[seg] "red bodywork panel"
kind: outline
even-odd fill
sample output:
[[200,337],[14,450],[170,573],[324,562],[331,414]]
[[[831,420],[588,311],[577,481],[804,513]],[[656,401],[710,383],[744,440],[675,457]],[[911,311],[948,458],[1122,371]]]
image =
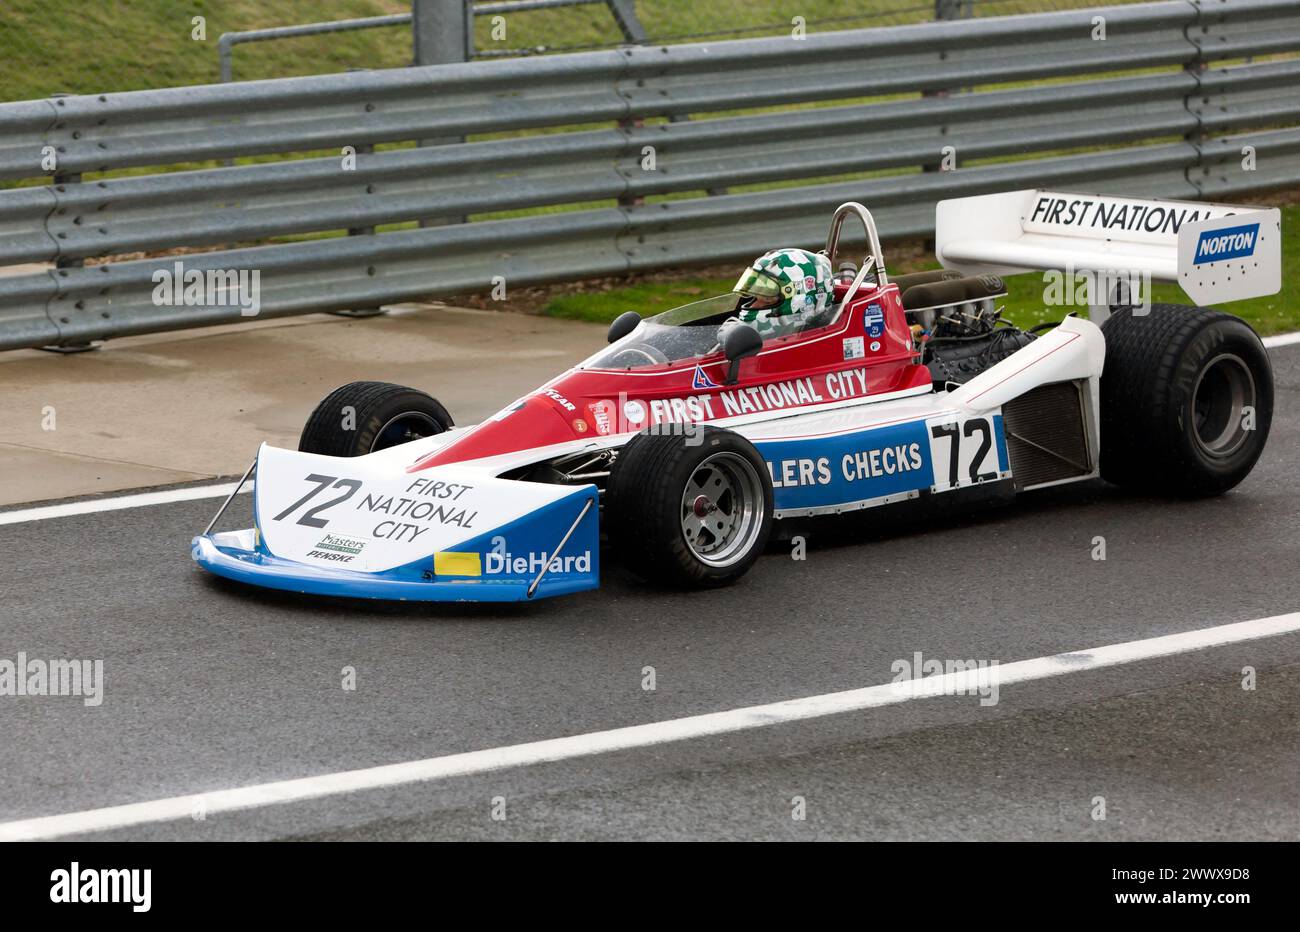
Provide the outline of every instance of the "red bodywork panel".
[[[573,369],[515,405],[410,467],[410,471],[567,442],[582,438],[634,432],[651,425],[672,422],[704,423],[738,416],[796,410],[931,385],[928,369],[919,364],[896,285],[859,293],[829,326],[767,341],[759,354],[741,361],[738,383],[725,385],[729,363],[720,351],[709,355],[631,369]],[[837,299],[847,291],[847,285],[837,285]]]

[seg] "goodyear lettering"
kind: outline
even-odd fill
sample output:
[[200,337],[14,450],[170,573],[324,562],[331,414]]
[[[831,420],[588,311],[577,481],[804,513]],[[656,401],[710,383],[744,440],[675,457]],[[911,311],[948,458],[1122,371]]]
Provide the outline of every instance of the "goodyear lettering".
[[548,389],[540,390],[539,394],[549,397],[566,410],[570,412],[576,411],[576,407],[564,396],[553,389]]

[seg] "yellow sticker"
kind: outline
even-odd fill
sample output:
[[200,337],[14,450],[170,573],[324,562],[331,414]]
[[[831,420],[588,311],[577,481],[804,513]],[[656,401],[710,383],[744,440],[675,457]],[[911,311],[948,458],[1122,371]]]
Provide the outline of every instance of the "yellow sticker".
[[436,575],[443,576],[482,576],[481,554],[473,552],[436,552],[434,556],[434,570]]

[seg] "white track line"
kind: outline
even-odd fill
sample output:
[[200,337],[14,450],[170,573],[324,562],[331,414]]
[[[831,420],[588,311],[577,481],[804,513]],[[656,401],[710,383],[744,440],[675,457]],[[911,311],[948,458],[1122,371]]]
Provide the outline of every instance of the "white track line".
[[1273,348],[1300,343],[1300,331],[1293,333],[1281,334],[1262,338],[1263,345],[1267,348]]
[[196,810],[212,814],[463,776],[668,743],[875,708],[938,695],[970,695],[989,682],[989,669],[995,669],[998,686],[1169,656],[1197,650],[1300,631],[1300,612],[1288,614],[1000,665],[980,671],[954,673],[604,731],[388,765],[185,796],[0,823],[0,841],[38,840],[189,818]]
[[[99,512],[127,509],[186,501],[226,497],[236,486],[234,482],[221,484],[173,489],[106,498],[90,499],[67,503],[0,512],[0,525],[12,524]],[[243,492],[249,492],[254,485],[251,481],[245,485]]]

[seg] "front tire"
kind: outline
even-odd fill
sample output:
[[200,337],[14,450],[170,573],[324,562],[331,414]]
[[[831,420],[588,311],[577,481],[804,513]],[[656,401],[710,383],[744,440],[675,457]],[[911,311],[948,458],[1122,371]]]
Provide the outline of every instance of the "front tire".
[[360,456],[442,432],[452,427],[451,417],[441,404],[426,393],[407,387],[383,382],[359,381],[346,384],[334,390],[315,409],[304,427],[298,449],[303,452],[344,457]]
[[773,507],[772,487],[766,464],[752,444],[734,432],[712,427],[697,427],[685,432],[644,432],[636,436],[621,450],[610,475],[605,502],[606,523],[613,546],[628,569],[649,582],[680,588],[709,588],[730,584],[744,575],[763,551],[771,530]]
[[1147,315],[1136,316],[1128,311],[1114,314],[1103,325],[1107,354],[1100,384],[1101,420],[1101,475],[1109,481],[1133,488],[1194,496],[1218,495],[1241,483],[1263,452],[1270,426],[1273,406],[1272,370],[1266,350],[1253,330],[1240,319],[1206,308],[1156,304]]

